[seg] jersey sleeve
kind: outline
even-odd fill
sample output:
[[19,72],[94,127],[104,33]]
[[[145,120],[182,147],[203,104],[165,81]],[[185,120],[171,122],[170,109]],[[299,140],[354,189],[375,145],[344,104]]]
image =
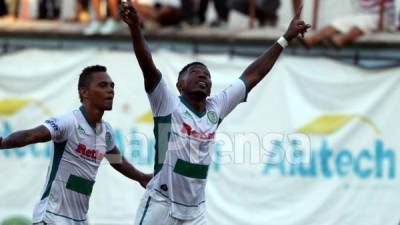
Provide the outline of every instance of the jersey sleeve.
[[67,140],[69,136],[71,130],[74,129],[74,119],[71,115],[67,114],[69,115],[64,115],[47,119],[42,125],[44,125],[49,131],[51,135],[52,140],[55,142],[63,142]]
[[154,89],[147,93],[150,103],[153,114],[155,117],[168,115],[172,113],[178,102],[178,97],[173,94],[168,88],[166,83],[163,77],[162,76],[159,82]]
[[105,134],[106,152],[108,152],[112,150],[116,147],[115,142],[115,135],[111,126],[109,123],[105,122],[105,126],[106,130]]
[[246,101],[248,92],[247,89],[247,83],[244,77],[241,77],[241,78],[234,82],[228,87],[216,95],[211,98],[211,100],[214,104],[216,108],[219,112],[220,119],[222,120],[239,104]]

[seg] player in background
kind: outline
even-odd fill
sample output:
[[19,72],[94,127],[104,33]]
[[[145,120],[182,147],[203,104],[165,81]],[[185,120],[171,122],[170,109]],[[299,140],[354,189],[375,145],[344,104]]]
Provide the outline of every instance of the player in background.
[[39,225],[49,224],[54,225],[84,225],[89,205],[89,201],[98,169],[103,158],[107,158],[113,168],[132,180],[139,182],[144,188],[152,177],[139,171],[126,160],[120,153],[114,142],[113,133],[110,124],[102,120],[104,112],[112,109],[114,94],[114,84],[107,72],[106,67],[97,65],[84,69],[80,75],[78,87],[80,99],[83,104],[80,108],[61,116],[49,119],[36,128],[14,132],[5,138],[0,137],[0,149],[17,148],[41,142],[53,141],[54,146],[47,176],[47,181],[40,199],[35,207],[33,215],[33,223]]

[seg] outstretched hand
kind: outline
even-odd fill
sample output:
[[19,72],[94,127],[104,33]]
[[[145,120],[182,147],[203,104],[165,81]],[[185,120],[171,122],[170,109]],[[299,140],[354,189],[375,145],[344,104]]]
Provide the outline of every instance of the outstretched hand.
[[120,16],[125,23],[131,28],[138,27],[140,27],[140,23],[139,16],[135,8],[133,7],[131,2],[129,1],[123,1],[121,5],[120,6]]
[[296,12],[296,13],[289,26],[285,34],[284,35],[285,39],[290,42],[290,41],[299,36],[299,33],[303,39],[304,35],[311,26],[310,24],[307,24],[301,19],[300,18],[303,6],[304,5],[300,5]]
[[139,181],[140,185],[144,188],[146,189],[147,184],[148,184],[153,177],[153,174],[143,174],[143,178],[140,180]]

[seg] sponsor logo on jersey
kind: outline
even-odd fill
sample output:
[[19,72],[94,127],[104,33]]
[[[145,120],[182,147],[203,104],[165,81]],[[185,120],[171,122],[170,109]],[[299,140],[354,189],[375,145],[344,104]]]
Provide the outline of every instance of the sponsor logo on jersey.
[[211,133],[203,133],[195,130],[189,125],[185,123],[183,123],[181,130],[181,132],[187,135],[192,137],[206,140],[210,140],[215,138],[215,132]]
[[87,158],[93,160],[102,160],[104,156],[104,154],[99,152],[95,150],[89,149],[83,144],[79,144],[75,150],[76,152],[85,158]]
[[57,124],[57,119],[55,118],[51,118],[47,120],[46,119],[45,123],[50,125],[56,132],[57,130],[58,132],[59,128]]

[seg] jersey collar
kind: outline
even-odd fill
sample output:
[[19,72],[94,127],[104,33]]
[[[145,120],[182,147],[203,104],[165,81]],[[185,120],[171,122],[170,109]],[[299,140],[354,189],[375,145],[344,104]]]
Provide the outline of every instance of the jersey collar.
[[93,124],[92,125],[88,119],[87,113],[86,112],[83,106],[80,106],[79,110],[80,110],[87,123],[93,130],[96,135],[96,128]]
[[181,96],[179,96],[180,99],[183,104],[192,112],[197,116],[200,118],[204,116],[206,114],[206,110],[202,112],[197,111],[194,107]]

